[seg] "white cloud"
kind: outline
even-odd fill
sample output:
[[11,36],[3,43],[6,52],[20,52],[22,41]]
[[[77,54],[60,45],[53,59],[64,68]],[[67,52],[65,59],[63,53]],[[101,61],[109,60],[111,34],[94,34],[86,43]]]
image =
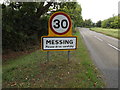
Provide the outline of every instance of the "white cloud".
[[83,19],[92,19],[93,22],[97,22],[99,20],[103,20],[113,16],[113,14],[116,15],[118,14],[118,4],[119,0],[77,0],[81,5],[82,9],[82,13]]

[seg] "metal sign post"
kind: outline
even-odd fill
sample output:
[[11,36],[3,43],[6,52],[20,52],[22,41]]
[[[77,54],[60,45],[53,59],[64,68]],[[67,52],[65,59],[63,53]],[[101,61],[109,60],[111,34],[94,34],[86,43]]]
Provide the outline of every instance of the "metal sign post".
[[68,51],[68,64],[70,60],[70,51]]
[[47,62],[49,62],[49,51],[47,51]]

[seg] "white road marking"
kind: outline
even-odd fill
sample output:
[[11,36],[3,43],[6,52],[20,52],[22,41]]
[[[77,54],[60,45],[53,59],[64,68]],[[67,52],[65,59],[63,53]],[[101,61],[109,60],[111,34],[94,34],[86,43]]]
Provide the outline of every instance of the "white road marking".
[[108,45],[117,50],[118,51],[120,51],[120,49],[119,49],[116,47],[108,43]]
[[101,41],[104,41],[96,36],[94,36],[95,38]]

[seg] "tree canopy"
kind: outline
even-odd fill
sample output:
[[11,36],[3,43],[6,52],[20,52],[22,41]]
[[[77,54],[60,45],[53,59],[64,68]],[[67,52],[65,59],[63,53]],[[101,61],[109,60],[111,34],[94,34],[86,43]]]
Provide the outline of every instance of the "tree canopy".
[[83,25],[85,27],[89,28],[94,26],[94,24],[91,19],[85,19]]
[[96,27],[101,27],[101,25],[102,21],[100,20],[96,23]]
[[118,16],[114,16],[112,17],[107,19],[103,21],[102,20],[102,25],[100,25],[104,28],[120,28],[119,21],[120,21],[120,17]]
[[52,12],[57,11],[61,10],[64,11],[69,14],[72,20],[73,26],[81,26],[83,21],[82,18],[81,13],[82,9],[80,5],[76,2],[10,2],[10,3],[6,5],[7,4],[2,4],[2,25],[3,39],[2,37],[3,43],[3,49],[11,49],[16,51],[17,50],[23,50],[26,48],[31,48],[31,46],[38,44],[39,46],[40,38],[41,36],[49,34],[48,33],[47,31],[48,27],[48,20]]

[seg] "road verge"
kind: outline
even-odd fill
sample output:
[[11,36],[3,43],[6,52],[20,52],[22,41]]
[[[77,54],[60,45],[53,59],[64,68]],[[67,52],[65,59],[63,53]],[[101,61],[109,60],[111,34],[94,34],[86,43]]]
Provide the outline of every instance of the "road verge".
[[76,30],[76,34],[74,35],[78,36],[78,49],[75,51],[71,51],[70,54],[70,61],[68,64],[67,57],[67,52],[65,51],[56,51],[50,52],[49,62],[47,62],[46,54],[48,53],[38,50],[28,55],[22,56],[16,59],[10,60],[9,62],[9,60],[3,64],[3,88],[100,88],[104,87],[104,84],[100,74],[99,73],[97,69],[93,63],[90,57],[89,53],[86,48],[86,47],[83,42],[81,35],[80,35],[78,30]]

